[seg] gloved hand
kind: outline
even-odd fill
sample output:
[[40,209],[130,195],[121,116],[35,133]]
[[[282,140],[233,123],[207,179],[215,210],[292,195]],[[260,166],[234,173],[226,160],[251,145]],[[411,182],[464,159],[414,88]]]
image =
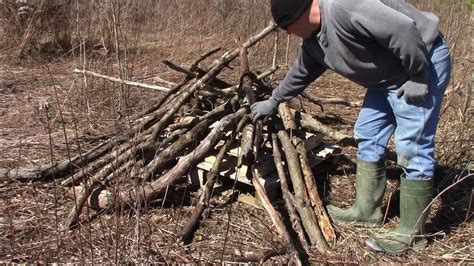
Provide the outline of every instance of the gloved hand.
[[429,92],[428,89],[428,85],[423,83],[416,82],[416,81],[409,80],[401,86],[398,90],[397,93],[397,97],[399,98],[403,96],[404,96],[406,102],[410,104],[414,104],[418,103],[419,104],[424,102]]
[[270,99],[262,101],[256,102],[251,106],[251,117],[253,122],[256,122],[258,118],[262,117],[263,116],[270,115],[276,113],[278,102],[270,98]]

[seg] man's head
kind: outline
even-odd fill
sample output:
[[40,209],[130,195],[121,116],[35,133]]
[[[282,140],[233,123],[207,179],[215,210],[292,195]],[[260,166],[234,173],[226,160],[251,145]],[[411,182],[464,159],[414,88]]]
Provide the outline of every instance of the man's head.
[[273,18],[279,27],[287,31],[288,34],[293,34],[302,38],[305,39],[311,36],[315,32],[320,30],[320,12],[317,0],[271,0],[271,10]]
[[286,29],[286,27],[290,25],[300,18],[300,17],[311,4],[313,0],[271,0],[271,9],[272,15],[277,25],[281,28]]

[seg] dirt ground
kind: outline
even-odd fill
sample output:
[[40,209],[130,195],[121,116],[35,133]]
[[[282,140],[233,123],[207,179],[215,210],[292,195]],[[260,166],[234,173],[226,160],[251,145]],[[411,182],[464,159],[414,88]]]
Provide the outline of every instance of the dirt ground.
[[[176,235],[193,210],[188,198],[192,191],[176,191],[172,200],[150,204],[146,207],[123,212],[119,210],[97,213],[90,210],[82,217],[85,222],[73,231],[63,226],[73,203],[58,180],[44,182],[1,181],[0,186],[0,263],[29,262],[47,263],[58,262],[91,263],[232,263],[253,255],[259,255],[278,246],[277,234],[270,220],[264,210],[235,201],[235,195],[249,191],[230,185],[232,193],[220,196],[213,204],[190,243],[175,243]],[[83,78],[72,75],[72,71],[79,63],[77,58],[67,57],[48,61],[15,62],[10,59],[7,51],[3,51],[0,60],[0,169],[32,168],[66,159],[86,150],[129,127],[131,115],[138,113],[158,100],[161,94],[141,89],[131,89],[127,110],[123,111],[115,100],[118,87],[102,80],[90,79],[86,88]],[[363,243],[371,234],[394,229],[398,223],[396,183],[401,170],[388,161],[390,178],[384,206],[391,202],[383,228],[363,229],[347,226],[334,226],[339,237],[330,254],[321,255],[314,247],[304,261],[309,263],[350,264],[384,262],[413,263],[474,263],[474,225],[472,219],[472,182],[451,188],[435,200],[428,224],[430,244],[426,250],[419,252],[412,251],[400,256],[390,256],[372,252]],[[343,145],[339,162],[336,167],[328,169],[315,169],[318,184],[325,201],[348,207],[354,201],[355,159],[355,148]],[[307,90],[313,94],[322,97],[343,97],[352,102],[362,103],[364,90],[329,72]],[[351,135],[359,108],[325,105],[324,110],[303,101],[306,110],[334,128]],[[156,75],[175,82],[181,78],[157,62],[170,57],[167,53],[137,54],[133,71],[135,80],[150,82],[149,76]],[[441,165],[437,179],[437,192],[446,188],[446,176],[460,170]],[[174,55],[173,60],[185,64],[201,53],[190,48],[188,55]],[[109,67],[113,59],[105,57],[95,61],[94,68],[112,72]],[[268,262],[285,264],[291,259],[288,255],[272,257]],[[279,208],[283,205],[281,200],[275,203]],[[285,73],[281,69],[276,79]]]

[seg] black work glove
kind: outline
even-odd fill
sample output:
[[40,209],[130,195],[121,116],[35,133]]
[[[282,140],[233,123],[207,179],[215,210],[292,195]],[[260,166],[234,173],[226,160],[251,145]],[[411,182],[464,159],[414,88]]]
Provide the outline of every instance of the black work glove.
[[262,101],[256,102],[251,106],[251,117],[253,122],[256,122],[258,118],[269,115],[275,114],[279,103],[271,98],[270,99]]
[[410,104],[420,104],[424,102],[429,92],[428,89],[428,85],[424,83],[411,80],[409,80],[401,86],[398,90],[397,93],[397,97],[399,98],[403,96],[404,96],[406,102]]

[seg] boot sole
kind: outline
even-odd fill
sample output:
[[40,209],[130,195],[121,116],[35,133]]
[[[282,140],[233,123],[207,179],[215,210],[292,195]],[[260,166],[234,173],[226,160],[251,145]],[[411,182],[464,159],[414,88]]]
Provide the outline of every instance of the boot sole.
[[374,251],[383,253],[389,255],[399,255],[409,250],[412,250],[418,252],[424,250],[428,245],[428,240],[426,239],[419,240],[417,243],[413,244],[413,246],[408,246],[405,248],[400,250],[394,251],[388,251],[380,247],[376,242],[372,241],[370,241],[371,239],[369,238],[364,241],[367,246]]
[[379,227],[383,224],[379,221],[375,222],[371,222],[353,221],[348,222],[333,220],[336,224],[348,226],[358,227],[367,228],[374,228]]

